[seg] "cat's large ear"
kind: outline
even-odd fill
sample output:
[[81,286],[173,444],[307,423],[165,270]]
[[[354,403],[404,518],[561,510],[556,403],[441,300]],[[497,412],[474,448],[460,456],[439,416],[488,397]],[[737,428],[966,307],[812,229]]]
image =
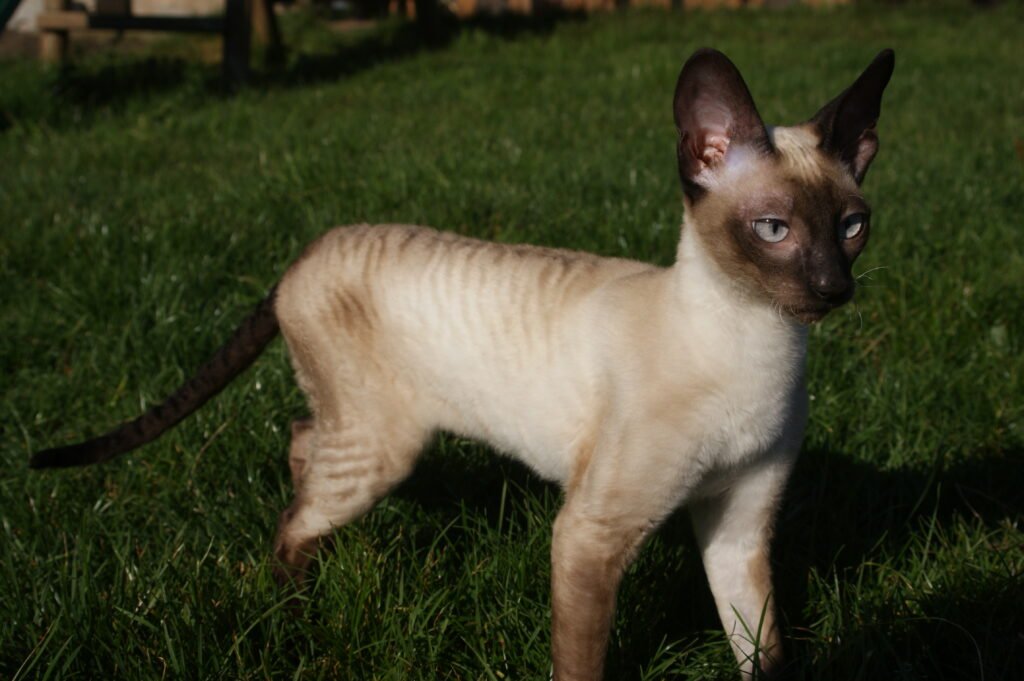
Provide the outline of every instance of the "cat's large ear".
[[730,153],[743,146],[759,153],[772,153],[772,146],[764,124],[757,110],[749,90],[735,65],[721,52],[705,48],[694,53],[684,65],[677,82],[674,98],[674,117],[679,136],[677,150],[678,166],[685,193],[692,199],[698,198],[713,185],[715,174]]
[[821,136],[821,149],[840,159],[849,169],[858,184],[862,182],[870,164],[878,150],[878,138],[875,127],[880,114],[881,98],[894,70],[895,58],[892,49],[886,49],[879,53],[872,62],[851,86],[822,108],[811,120]]

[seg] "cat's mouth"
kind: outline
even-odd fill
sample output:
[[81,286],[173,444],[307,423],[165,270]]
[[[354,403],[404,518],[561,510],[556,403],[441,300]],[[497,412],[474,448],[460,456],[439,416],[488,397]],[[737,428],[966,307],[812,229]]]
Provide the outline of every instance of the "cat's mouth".
[[789,308],[790,314],[803,324],[811,324],[822,320],[830,311],[840,306],[826,303],[816,305],[803,307],[793,307]]
[[811,324],[820,321],[830,312],[844,305],[852,299],[854,291],[852,287],[847,290],[827,298],[816,296],[801,296],[798,302],[784,306],[791,315],[803,324]]

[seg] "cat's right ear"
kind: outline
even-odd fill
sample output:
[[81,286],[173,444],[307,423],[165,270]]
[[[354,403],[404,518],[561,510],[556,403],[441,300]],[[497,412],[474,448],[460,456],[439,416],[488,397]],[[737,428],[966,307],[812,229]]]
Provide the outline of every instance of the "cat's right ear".
[[893,73],[895,62],[894,50],[887,49],[880,52],[872,62],[851,86],[822,108],[811,120],[821,138],[821,148],[844,163],[859,185],[863,182],[866,172],[878,150],[878,137],[875,129],[880,113],[882,95]]
[[763,154],[772,154],[772,146],[766,129],[747,86],[735,65],[721,52],[705,48],[694,53],[685,64],[678,79],[674,99],[674,117],[679,136],[677,150],[678,165],[684,191],[690,199],[697,199],[714,185],[716,172],[725,164],[727,157],[742,147]]

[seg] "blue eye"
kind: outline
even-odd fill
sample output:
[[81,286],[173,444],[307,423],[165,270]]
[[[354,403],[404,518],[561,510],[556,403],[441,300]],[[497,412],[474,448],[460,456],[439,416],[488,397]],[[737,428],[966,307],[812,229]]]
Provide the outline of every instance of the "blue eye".
[[776,243],[785,239],[789,231],[789,226],[782,220],[774,218],[760,218],[752,221],[752,227],[757,236],[764,241],[771,243]]
[[841,222],[840,229],[840,237],[847,240],[855,238],[861,234],[868,225],[869,217],[866,213],[856,213],[847,217]]

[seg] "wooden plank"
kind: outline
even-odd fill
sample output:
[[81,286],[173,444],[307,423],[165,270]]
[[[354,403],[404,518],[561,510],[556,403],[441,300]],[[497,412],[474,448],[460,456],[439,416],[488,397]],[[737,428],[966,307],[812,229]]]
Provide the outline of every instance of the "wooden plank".
[[147,15],[143,16],[127,15],[91,15],[83,11],[67,10],[42,12],[37,19],[37,25],[40,31],[63,31],[93,29],[124,30],[142,30],[176,32],[196,32],[219,33],[223,31],[225,21],[220,17],[191,17]]
[[94,13],[100,15],[131,15],[131,0],[96,0]]
[[218,33],[224,31],[225,21],[222,17],[216,16],[209,17],[187,16],[129,15],[89,15],[88,28],[97,29],[124,30],[139,30],[163,32],[195,32]]
[[62,31],[87,29],[89,26],[89,19],[86,11],[69,10],[64,11],[47,11],[40,13],[37,17],[37,28],[41,31]]

